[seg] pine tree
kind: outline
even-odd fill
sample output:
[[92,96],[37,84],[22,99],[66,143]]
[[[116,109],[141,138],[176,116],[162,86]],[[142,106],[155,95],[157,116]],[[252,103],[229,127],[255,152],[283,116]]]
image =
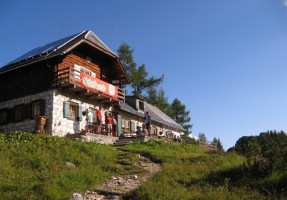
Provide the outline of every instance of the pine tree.
[[165,94],[165,92],[162,88],[158,90],[154,89],[151,89],[147,91],[147,96],[146,94],[145,98],[147,101],[149,103],[155,106],[161,110],[162,111],[166,113],[168,112],[170,105],[168,102],[168,100]]
[[189,123],[191,119],[189,116],[189,111],[186,111],[186,109],[185,105],[180,102],[176,97],[171,104],[170,107],[169,112],[169,116],[172,118],[185,129],[184,130],[185,135],[189,135],[191,132],[192,125],[190,124]]
[[219,138],[217,140],[217,149],[220,150],[224,150],[223,147],[223,146]]
[[163,80],[164,78],[163,74],[160,78],[150,77],[149,78],[148,72],[146,69],[145,65],[143,64],[139,66],[134,62],[133,53],[134,51],[128,44],[124,43],[119,47],[118,52],[118,54],[119,58],[125,69],[131,81],[131,86],[133,95],[135,96],[142,97],[142,91],[145,90],[154,88],[160,84]]
[[215,138],[215,136],[212,142],[212,144],[216,146],[217,148],[217,150],[223,150],[223,146],[219,138]]
[[183,127],[186,136],[190,134],[192,126],[189,122],[190,122],[189,111],[186,111],[186,107],[176,98],[171,104],[168,103],[167,98],[163,89],[157,90],[157,88],[162,82],[164,78],[164,75],[158,78],[153,76],[149,77],[148,72],[144,64],[138,67],[134,60],[133,55],[133,51],[128,44],[124,43],[118,48],[118,54],[119,58],[125,69],[131,81],[132,94],[137,97],[145,97],[149,103],[159,108],[160,109],[172,118],[179,124]]
[[128,44],[124,43],[118,48],[118,55],[121,62],[126,71],[129,78],[132,78],[133,74],[136,70],[136,63],[134,61],[133,54],[134,50],[130,48],[130,46]]
[[200,142],[206,144],[207,143],[207,139],[204,133],[199,133],[198,137]]
[[216,137],[214,137],[212,143],[212,144],[217,146],[218,141]]

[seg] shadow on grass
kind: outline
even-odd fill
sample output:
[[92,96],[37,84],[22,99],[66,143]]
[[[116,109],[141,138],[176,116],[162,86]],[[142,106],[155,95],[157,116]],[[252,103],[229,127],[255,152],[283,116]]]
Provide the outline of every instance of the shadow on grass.
[[[216,187],[219,186],[227,186],[231,188],[247,187],[262,194],[268,198],[277,199],[282,199],[282,195],[284,199],[287,197],[287,193],[286,189],[287,183],[287,172],[279,172],[280,176],[276,180],[272,179],[271,174],[267,175],[261,175],[257,173],[254,173],[254,169],[243,164],[237,167],[233,167],[225,170],[212,171],[214,172],[210,173],[203,178],[195,179],[192,180],[187,183],[179,180],[177,182],[185,187],[189,188],[195,185],[203,185],[208,184]],[[210,162],[210,157],[204,156],[197,157],[188,159],[192,163],[196,163],[200,162],[204,163],[208,163],[208,159]]]

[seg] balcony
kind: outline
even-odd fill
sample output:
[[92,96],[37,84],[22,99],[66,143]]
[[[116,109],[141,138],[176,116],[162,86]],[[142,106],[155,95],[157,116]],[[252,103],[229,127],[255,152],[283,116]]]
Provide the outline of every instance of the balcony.
[[54,87],[60,88],[65,91],[73,93],[82,97],[108,103],[114,103],[125,102],[125,91],[118,87],[91,76],[77,70],[72,67],[69,67],[55,72],[55,78]]

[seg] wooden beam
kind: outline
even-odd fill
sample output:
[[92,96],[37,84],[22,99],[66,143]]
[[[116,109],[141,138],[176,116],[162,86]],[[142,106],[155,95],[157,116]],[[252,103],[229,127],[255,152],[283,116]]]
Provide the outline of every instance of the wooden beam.
[[69,85],[61,86],[63,90],[64,88],[65,90],[74,88],[74,85],[70,84]]
[[77,92],[74,93],[77,95],[85,95],[90,93],[91,92],[87,89],[88,90],[85,89]]

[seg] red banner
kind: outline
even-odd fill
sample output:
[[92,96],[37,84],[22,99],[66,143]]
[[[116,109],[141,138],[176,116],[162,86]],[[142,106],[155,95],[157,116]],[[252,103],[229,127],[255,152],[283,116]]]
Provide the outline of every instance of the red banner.
[[110,96],[115,99],[119,98],[118,97],[118,87],[115,86],[101,80],[97,78],[91,76],[84,73],[81,73],[81,85],[84,87],[89,89],[93,91],[100,92],[106,95]]

